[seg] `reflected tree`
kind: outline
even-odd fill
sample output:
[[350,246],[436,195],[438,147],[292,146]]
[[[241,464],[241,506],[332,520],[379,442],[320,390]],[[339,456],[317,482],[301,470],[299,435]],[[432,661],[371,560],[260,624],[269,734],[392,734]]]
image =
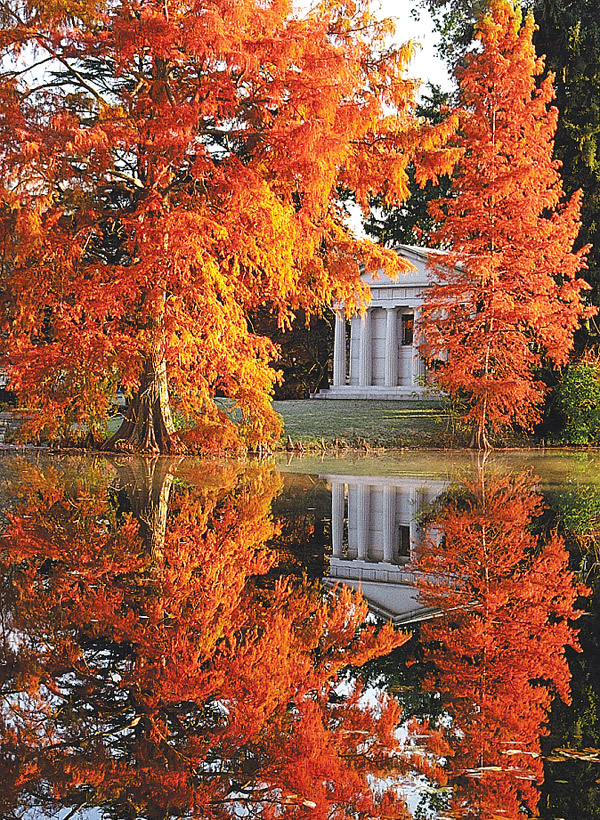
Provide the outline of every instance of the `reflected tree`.
[[600,786],[598,780],[598,762],[600,758],[600,604],[599,590],[600,522],[600,492],[591,479],[595,474],[595,464],[590,453],[577,455],[569,464],[570,469],[568,478],[559,489],[548,491],[547,499],[556,517],[556,526],[563,532],[574,559],[581,565],[587,583],[592,587],[593,593],[586,602],[586,617],[582,619],[579,637],[582,652],[570,655],[572,701],[568,703],[556,701],[551,711],[548,737],[543,740],[543,748],[547,755],[548,773],[540,802],[540,817],[547,818],[574,816],[586,820],[600,817]]
[[161,557],[164,546],[169,502],[174,476],[175,459],[170,457],[138,459],[131,458],[113,462],[118,474],[119,502],[121,507],[132,513],[138,523],[140,537],[146,548],[158,561]]
[[445,755],[445,776],[453,788],[447,812],[449,816],[475,818],[518,817],[535,815],[543,776],[540,738],[547,733],[548,711],[555,695],[568,702],[570,675],[564,647],[577,647],[577,637],[571,621],[580,615],[575,603],[581,590],[568,568],[568,556],[562,540],[556,533],[536,536],[533,525],[545,509],[534,477],[527,474],[511,476],[488,474],[480,468],[476,477],[453,491],[435,517],[419,551],[420,595],[427,606],[437,607],[441,616],[422,626],[421,634],[427,659],[434,665],[426,686],[441,691],[447,714],[442,745],[438,736],[433,752]]
[[[19,818],[26,810],[74,815],[94,806],[110,818],[222,818],[234,816],[335,818],[408,816],[396,786],[405,768],[395,733],[400,708],[382,693],[365,701],[358,678],[341,684],[338,676],[349,663],[359,665],[407,640],[388,627],[365,626],[366,604],[348,589],[325,597],[317,584],[274,577],[277,552],[263,546],[275,533],[270,504],[281,483],[277,471],[265,464],[243,470],[240,465],[202,462],[180,478],[171,460],[155,462],[99,462],[92,472],[22,463],[6,531],[2,535],[0,568],[2,635],[0,780],[7,785],[0,797],[2,817]],[[134,487],[133,477],[141,471],[142,487]]]

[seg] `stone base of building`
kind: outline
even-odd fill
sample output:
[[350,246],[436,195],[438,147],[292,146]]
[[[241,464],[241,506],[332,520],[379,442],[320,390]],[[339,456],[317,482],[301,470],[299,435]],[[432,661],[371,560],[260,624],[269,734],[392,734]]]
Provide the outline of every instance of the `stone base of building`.
[[439,609],[424,606],[420,603],[413,573],[409,573],[402,567],[389,564],[330,558],[330,576],[324,580],[327,585],[334,587],[336,583],[341,583],[359,592],[367,600],[370,611],[387,621],[391,621],[395,625],[406,625],[430,619],[439,615]]
[[344,386],[333,386],[310,395],[310,399],[341,400],[370,400],[374,401],[383,400],[408,401],[441,401],[443,396],[437,391],[419,386],[401,386],[395,387],[373,386],[364,387],[348,385]]

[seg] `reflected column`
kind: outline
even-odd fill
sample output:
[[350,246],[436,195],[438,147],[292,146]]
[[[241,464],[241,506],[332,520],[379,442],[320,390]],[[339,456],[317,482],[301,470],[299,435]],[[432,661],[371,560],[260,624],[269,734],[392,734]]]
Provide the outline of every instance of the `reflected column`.
[[396,486],[384,486],[383,493],[383,540],[384,562],[392,563],[394,555],[396,523]]
[[331,489],[332,495],[332,535],[333,557],[342,557],[343,543],[344,508],[345,484],[341,482],[334,482]]
[[368,553],[370,529],[370,486],[365,484],[358,484],[356,488],[357,506],[357,516],[356,520],[357,526],[357,545],[358,559],[364,561],[368,560]]

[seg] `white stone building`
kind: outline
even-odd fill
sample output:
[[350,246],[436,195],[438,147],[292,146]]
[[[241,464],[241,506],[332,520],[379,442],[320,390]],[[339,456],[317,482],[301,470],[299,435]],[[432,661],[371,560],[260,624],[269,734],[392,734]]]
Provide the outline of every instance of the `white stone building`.
[[329,579],[331,583],[340,582],[360,590],[374,613],[397,624],[404,624],[430,618],[437,613],[419,603],[414,574],[414,548],[424,535],[418,520],[423,507],[431,504],[448,486],[448,481],[417,476],[355,476],[330,474],[323,476],[331,485],[332,503],[332,555],[329,562]]
[[324,399],[379,399],[418,400],[432,391],[424,385],[426,373],[424,361],[418,352],[415,325],[418,321],[424,290],[430,285],[430,273],[427,268],[427,248],[399,245],[396,250],[411,262],[416,270],[399,276],[395,282],[381,270],[377,281],[365,276],[364,280],[370,284],[372,300],[365,314],[353,316],[350,322],[350,337],[348,341],[348,324],[341,310],[336,312],[333,384],[326,390],[319,391],[313,398]]

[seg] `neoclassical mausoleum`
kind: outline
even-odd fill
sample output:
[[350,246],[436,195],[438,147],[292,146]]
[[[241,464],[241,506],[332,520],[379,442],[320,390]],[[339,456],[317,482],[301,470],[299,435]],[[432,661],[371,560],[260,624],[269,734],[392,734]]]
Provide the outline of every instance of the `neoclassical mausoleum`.
[[430,284],[430,273],[427,268],[427,249],[401,245],[396,249],[411,262],[415,270],[401,276],[394,282],[382,270],[377,280],[365,279],[371,286],[372,300],[364,316],[355,315],[348,324],[341,310],[336,313],[333,382],[329,389],[320,391],[312,398],[333,399],[378,399],[417,400],[430,390],[425,385],[425,363],[418,351],[415,329],[424,292]]

